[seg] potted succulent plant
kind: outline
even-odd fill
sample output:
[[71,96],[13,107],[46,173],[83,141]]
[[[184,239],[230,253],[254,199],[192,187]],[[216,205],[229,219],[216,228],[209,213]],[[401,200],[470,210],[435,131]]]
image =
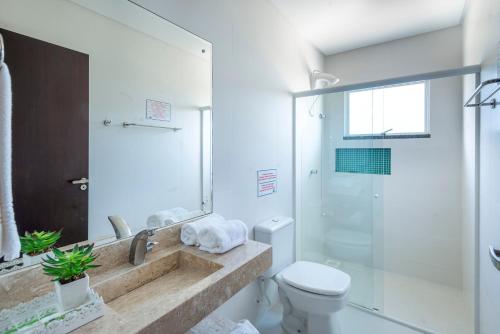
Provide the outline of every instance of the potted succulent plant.
[[100,266],[93,263],[97,257],[92,253],[94,244],[83,246],[76,244],[70,251],[62,251],[56,248],[53,251],[54,256],[49,256],[43,259],[43,269],[46,275],[53,277],[57,297],[62,310],[68,310],[80,306],[86,301],[89,291],[89,277],[85,271]]
[[41,262],[41,258],[47,253],[50,252],[55,243],[60,239],[61,235],[61,231],[55,232],[47,231],[35,231],[32,233],[26,232],[25,235],[20,237],[21,248],[23,255],[23,264],[27,266],[37,264]]

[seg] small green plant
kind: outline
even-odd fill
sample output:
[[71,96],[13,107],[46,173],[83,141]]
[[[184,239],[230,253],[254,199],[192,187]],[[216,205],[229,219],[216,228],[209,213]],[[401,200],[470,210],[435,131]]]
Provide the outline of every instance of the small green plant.
[[32,233],[26,232],[24,236],[20,237],[21,249],[23,253],[32,256],[39,255],[51,250],[52,246],[60,239],[61,235],[61,231],[53,232],[40,231],[40,232],[35,231]]
[[44,258],[42,263],[43,269],[46,275],[54,277],[53,281],[58,281],[62,284],[69,283],[85,277],[85,272],[90,269],[99,267],[99,265],[92,264],[96,259],[96,255],[92,254],[94,244],[79,247],[77,243],[73,248],[74,249],[65,252],[58,249],[57,248],[53,249],[54,257],[48,256]]

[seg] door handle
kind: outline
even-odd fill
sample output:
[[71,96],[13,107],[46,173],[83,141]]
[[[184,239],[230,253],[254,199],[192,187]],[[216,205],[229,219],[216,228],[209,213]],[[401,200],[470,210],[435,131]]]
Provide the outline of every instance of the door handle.
[[489,248],[489,250],[490,258],[495,268],[500,271],[500,250],[495,249],[494,247],[490,245]]
[[74,184],[88,184],[89,180],[86,178],[79,178],[81,179],[72,180],[71,183]]
[[69,181],[74,185],[80,185],[80,190],[84,191],[87,190],[88,186],[86,185],[90,182],[89,181],[88,179],[84,177],[84,178],[77,179]]

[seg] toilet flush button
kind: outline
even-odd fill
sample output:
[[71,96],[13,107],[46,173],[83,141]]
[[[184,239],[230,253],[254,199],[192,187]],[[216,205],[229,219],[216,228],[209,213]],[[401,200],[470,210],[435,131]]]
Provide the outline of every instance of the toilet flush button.
[[272,221],[274,222],[278,222],[281,220],[278,218],[273,218]]

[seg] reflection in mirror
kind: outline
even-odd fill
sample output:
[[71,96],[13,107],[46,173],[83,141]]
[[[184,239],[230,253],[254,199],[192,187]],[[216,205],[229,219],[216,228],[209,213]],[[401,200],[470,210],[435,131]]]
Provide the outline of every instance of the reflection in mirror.
[[89,241],[101,244],[132,236],[145,228],[160,228],[212,212],[211,152],[212,124],[211,92],[212,48],[210,43],[128,1],[116,0],[43,0],[3,1],[0,16],[0,29],[5,45],[5,62],[9,68],[12,80],[13,111],[12,124],[12,184],[17,228],[22,239],[22,257],[10,262],[1,261],[0,272],[8,272],[37,262],[52,248]]

